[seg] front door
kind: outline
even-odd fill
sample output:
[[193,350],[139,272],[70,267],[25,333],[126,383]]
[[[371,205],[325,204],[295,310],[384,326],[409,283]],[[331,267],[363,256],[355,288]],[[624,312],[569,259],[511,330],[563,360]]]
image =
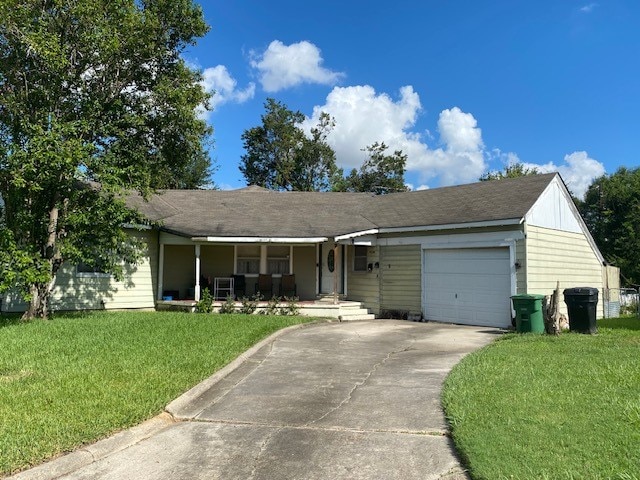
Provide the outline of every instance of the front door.
[[321,273],[320,294],[332,294],[334,290],[334,271],[336,272],[337,284],[336,288],[340,294],[342,278],[340,252],[341,248],[338,248],[334,256],[333,242],[325,242],[321,245],[320,254]]

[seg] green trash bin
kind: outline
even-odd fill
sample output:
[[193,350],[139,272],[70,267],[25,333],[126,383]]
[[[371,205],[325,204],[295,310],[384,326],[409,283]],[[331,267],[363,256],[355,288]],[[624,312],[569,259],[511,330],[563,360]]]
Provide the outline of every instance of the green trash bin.
[[516,315],[516,331],[520,333],[544,333],[545,331],[542,307],[542,301],[545,295],[529,294],[513,295],[511,298]]

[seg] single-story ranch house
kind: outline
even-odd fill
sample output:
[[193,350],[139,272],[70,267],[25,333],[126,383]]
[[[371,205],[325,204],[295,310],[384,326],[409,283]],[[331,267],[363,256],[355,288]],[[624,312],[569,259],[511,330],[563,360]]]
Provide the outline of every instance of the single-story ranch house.
[[[280,294],[282,287],[305,303],[325,297],[359,302],[377,316],[400,315],[444,322],[505,327],[511,326],[512,310],[509,296],[519,293],[551,294],[559,280],[561,289],[579,286],[598,287],[601,296],[604,288],[617,287],[616,268],[607,267],[558,173],[383,195],[325,192],[275,192],[252,186],[230,191],[198,190],[170,190],[161,192],[147,201],[132,196],[131,204],[160,226],[132,233],[143,237],[148,247],[143,263],[131,268],[124,282],[117,282],[108,275],[66,265],[58,275],[52,301],[53,309],[145,309],[199,299],[203,288],[209,288],[220,299],[231,293],[250,296],[258,289],[267,297]],[[5,312],[25,307],[9,295],[1,304]],[[602,316],[603,308],[600,300],[597,315]]]

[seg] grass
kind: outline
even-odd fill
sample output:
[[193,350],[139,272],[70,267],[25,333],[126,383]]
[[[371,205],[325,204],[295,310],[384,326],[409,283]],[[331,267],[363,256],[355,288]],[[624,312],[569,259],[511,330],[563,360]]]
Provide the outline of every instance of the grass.
[[94,313],[61,315],[52,320],[22,324],[14,317],[0,317],[0,474],[8,474],[136,424],[161,412],[167,403],[234,359],[242,352],[269,334],[284,327],[310,320],[302,317],[227,315],[201,315],[173,312],[98,312]]
[[602,479],[606,478],[637,479],[640,475],[640,318],[620,318],[600,321],[598,335],[564,334],[557,337],[531,334],[510,334],[466,358],[453,369],[445,384],[443,401],[456,446],[474,479]]

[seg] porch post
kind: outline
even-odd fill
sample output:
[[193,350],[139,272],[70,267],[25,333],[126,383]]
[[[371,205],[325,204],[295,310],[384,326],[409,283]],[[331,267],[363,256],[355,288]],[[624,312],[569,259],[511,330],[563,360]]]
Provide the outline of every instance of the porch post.
[[160,242],[159,247],[159,261],[158,270],[157,293],[157,300],[162,300],[163,294],[163,286],[164,264],[164,244]]
[[338,290],[337,286],[338,276],[338,256],[337,258],[338,252],[338,244],[334,242],[333,252],[334,250],[334,257],[333,280],[333,304],[336,305],[338,304]]
[[268,267],[267,256],[267,245],[261,245],[260,248],[260,268],[259,273],[264,274],[268,273],[267,272]]
[[195,278],[194,299],[196,302],[200,300],[200,259],[201,247],[198,243],[195,246]]
[[289,248],[289,274],[293,274],[293,253],[294,247],[291,245]]

